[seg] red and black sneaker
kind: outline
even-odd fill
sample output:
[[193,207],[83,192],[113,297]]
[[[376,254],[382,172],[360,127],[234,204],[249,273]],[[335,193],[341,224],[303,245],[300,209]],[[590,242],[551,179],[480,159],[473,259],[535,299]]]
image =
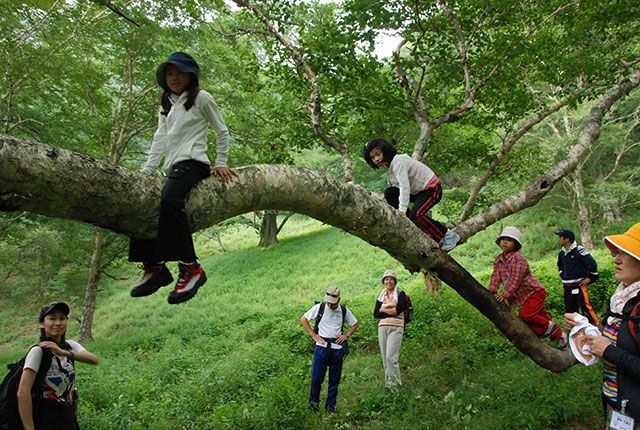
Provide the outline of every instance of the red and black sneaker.
[[169,284],[173,281],[173,278],[165,264],[153,265],[155,264],[144,264],[144,273],[142,278],[136,286],[129,292],[132,297],[141,297],[150,295],[156,292],[160,288]]
[[206,275],[201,265],[197,263],[190,265],[179,263],[180,276],[174,289],[168,296],[168,302],[171,304],[181,303],[190,299],[195,296],[199,287],[205,284],[207,279]]

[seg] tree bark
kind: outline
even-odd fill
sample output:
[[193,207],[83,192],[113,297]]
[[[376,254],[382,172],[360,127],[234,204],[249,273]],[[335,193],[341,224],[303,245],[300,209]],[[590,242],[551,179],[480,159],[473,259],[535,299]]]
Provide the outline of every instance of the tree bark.
[[100,260],[104,245],[104,238],[100,231],[96,231],[93,250],[85,292],[84,308],[81,323],[79,329],[79,341],[92,341],[92,326],[95,309],[98,288],[101,275],[100,264]]
[[585,197],[584,188],[582,176],[583,167],[581,163],[576,169],[574,175],[573,186],[578,207],[578,217],[580,228],[582,245],[588,249],[593,249],[593,243],[590,234],[590,216],[587,203]]
[[[544,344],[505,304],[496,302],[494,297],[430,238],[424,234],[408,219],[361,187],[344,182],[320,172],[298,167],[278,165],[256,165],[236,169],[237,177],[228,184],[212,176],[194,187],[187,203],[187,213],[195,231],[240,214],[257,210],[286,210],[304,214],[335,226],[385,250],[411,271],[431,270],[494,323],[515,346],[542,367],[558,372],[566,369],[576,362],[570,352],[556,350]],[[0,135],[0,211],[30,211],[53,217],[60,217],[89,223],[121,233],[138,237],[154,237],[157,223],[162,178],[145,176],[140,173],[113,166],[85,155],[7,136]]]
[[260,230],[260,241],[258,246],[262,248],[266,248],[274,245],[278,243],[277,234],[278,230],[277,221],[277,211],[265,211],[263,214]]

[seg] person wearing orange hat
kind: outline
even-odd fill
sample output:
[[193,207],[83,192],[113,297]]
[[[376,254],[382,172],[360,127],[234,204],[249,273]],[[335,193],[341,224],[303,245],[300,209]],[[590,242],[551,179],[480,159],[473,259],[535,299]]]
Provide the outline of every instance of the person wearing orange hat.
[[[615,267],[615,278],[620,282],[610,300],[608,311],[602,316],[602,336],[589,336],[587,340],[591,353],[603,359],[603,372],[602,397],[607,423],[622,422],[631,423],[629,428],[634,428],[634,423],[640,423],[640,334],[640,255],[640,223],[637,223],[623,234],[609,235],[604,238],[605,245],[610,249]],[[566,313],[565,318],[565,328],[571,328],[577,324],[575,320],[581,315],[575,313]]]

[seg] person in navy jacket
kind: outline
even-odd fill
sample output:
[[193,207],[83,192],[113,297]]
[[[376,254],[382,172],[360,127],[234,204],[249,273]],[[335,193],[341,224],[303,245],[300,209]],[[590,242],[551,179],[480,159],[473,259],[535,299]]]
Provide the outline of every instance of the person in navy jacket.
[[588,286],[598,279],[598,268],[596,262],[587,249],[577,244],[574,232],[568,229],[564,229],[554,233],[560,237],[559,242],[561,246],[558,256],[557,263],[564,290],[565,313],[572,313],[581,311],[582,314],[587,317],[590,323],[596,325],[599,323],[598,318],[589,300]]

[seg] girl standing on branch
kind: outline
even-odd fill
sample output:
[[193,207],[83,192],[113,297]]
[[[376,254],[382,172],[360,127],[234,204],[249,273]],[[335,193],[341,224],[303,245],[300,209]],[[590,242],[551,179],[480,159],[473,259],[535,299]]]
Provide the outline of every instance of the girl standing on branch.
[[194,186],[211,174],[210,162],[207,155],[207,137],[210,126],[215,130],[217,142],[214,174],[228,183],[236,173],[227,167],[229,132],[212,95],[199,88],[199,66],[191,56],[182,52],[175,52],[157,68],[156,79],[163,91],[157,129],[143,173],[153,175],[164,156],[163,170],[167,180],[162,190],[157,235],[155,239],[130,239],[129,261],[144,263],[144,273],[142,279],[130,292],[133,297],[148,296],[174,280],[164,262],[168,261],[178,261],[180,275],[174,289],[168,296],[168,302],[172,304],[183,302],[192,298],[206,281],[206,275],[196,256],[185,207],[186,198]]
[[[397,154],[395,147],[383,139],[379,138],[369,142],[364,150],[364,159],[374,169],[381,167],[388,169],[388,177],[391,186],[385,190],[384,196],[387,203],[409,217],[412,222],[425,233],[429,235],[438,243],[442,242],[442,249],[447,252],[451,251],[458,243],[460,236],[454,231],[449,229],[443,224],[429,217],[428,211],[442,199],[442,188],[438,177],[429,167],[405,154]],[[413,202],[413,208],[408,208],[409,202]]]
[[[91,364],[98,364],[99,360],[97,356],[87,350],[77,342],[65,339],[70,308],[65,302],[54,302],[43,307],[39,315],[40,335],[40,343],[32,348],[26,357],[18,389],[18,409],[24,430],[78,430],[79,426],[76,417],[75,361],[79,361]],[[40,378],[35,377],[42,374]]]

